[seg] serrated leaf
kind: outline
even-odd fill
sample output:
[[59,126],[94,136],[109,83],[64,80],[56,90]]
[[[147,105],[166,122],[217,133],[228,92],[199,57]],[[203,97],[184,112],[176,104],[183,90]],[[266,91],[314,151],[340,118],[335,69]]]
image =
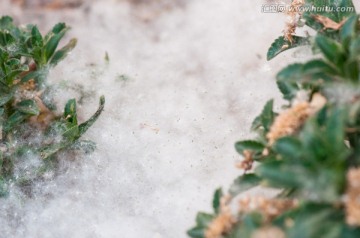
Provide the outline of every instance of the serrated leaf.
[[274,58],[281,53],[287,50],[295,48],[301,46],[308,45],[309,43],[308,39],[304,37],[294,36],[293,37],[293,42],[290,42],[287,40],[282,36],[278,38],[277,38],[271,46],[268,51],[267,56],[267,60],[270,60]]
[[261,178],[254,174],[244,174],[246,175],[239,176],[233,183],[230,187],[229,191],[230,195],[235,196],[250,189],[259,185],[262,180]]

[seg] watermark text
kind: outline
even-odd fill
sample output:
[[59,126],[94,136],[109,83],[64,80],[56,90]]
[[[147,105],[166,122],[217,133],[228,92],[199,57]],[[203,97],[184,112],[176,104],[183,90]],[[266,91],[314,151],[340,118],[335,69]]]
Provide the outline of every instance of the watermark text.
[[355,11],[354,7],[348,7],[320,6],[294,6],[283,4],[266,4],[262,5],[261,10],[264,13],[277,13],[296,12],[300,13],[307,12],[336,12],[353,12]]

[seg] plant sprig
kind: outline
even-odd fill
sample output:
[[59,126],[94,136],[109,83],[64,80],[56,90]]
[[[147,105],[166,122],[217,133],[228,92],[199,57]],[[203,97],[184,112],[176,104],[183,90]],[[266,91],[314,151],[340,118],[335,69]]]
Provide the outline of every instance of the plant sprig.
[[[286,50],[305,45],[309,45],[313,49],[314,59],[304,63],[297,63],[287,66],[277,74],[277,86],[288,104],[283,111],[276,113],[273,108],[273,100],[268,101],[260,115],[254,120],[252,128],[257,133],[257,137],[250,140],[240,141],[235,144],[235,149],[244,158],[238,166],[246,171],[236,179],[230,187],[227,195],[219,195],[218,189],[214,196],[214,201],[223,200],[211,214],[199,213],[196,219],[196,226],[187,232],[189,236],[195,238],[263,238],[267,237],[286,238],[321,238],[353,238],[360,237],[360,189],[358,185],[360,176],[360,21],[351,0],[331,0],[327,1],[307,0],[292,0],[293,5],[302,4],[306,7],[327,7],[335,9],[342,7],[348,11],[313,11],[290,13],[299,17],[298,21],[316,31],[316,35],[296,36],[294,27],[300,27],[300,24],[287,26],[291,32],[279,37],[271,46],[267,55],[269,60]],[[278,195],[273,198],[251,197],[237,200],[237,195],[258,186],[278,189]],[[236,202],[238,211],[231,211],[230,204]],[[253,162],[258,162],[257,167],[253,166]]]
[[[6,185],[11,182],[21,184],[25,181],[38,180],[45,171],[49,163],[56,163],[58,152],[69,150],[78,149],[88,152],[94,151],[95,146],[93,142],[81,140],[82,135],[93,125],[104,109],[105,98],[101,96],[99,108],[91,118],[85,122],[79,123],[77,117],[76,99],[70,99],[66,104],[63,115],[58,115],[55,106],[48,103],[54,101],[47,91],[49,87],[47,80],[48,72],[60,62],[76,47],[77,39],[72,39],[60,49],[59,44],[70,28],[64,23],[58,23],[47,34],[42,35],[36,25],[28,25],[24,27],[17,27],[10,16],[0,17],[0,127],[1,131],[0,142],[0,195],[7,195]],[[36,171],[34,176],[27,178],[25,174],[16,174],[18,161],[23,160],[28,154],[43,161],[42,166]],[[34,135],[41,133],[41,139],[36,141],[29,139]]]

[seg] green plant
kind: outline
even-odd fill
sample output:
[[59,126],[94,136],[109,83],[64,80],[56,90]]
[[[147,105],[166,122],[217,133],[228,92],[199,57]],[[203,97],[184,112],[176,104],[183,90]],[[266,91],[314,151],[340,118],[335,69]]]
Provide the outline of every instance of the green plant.
[[[7,184],[14,183],[19,185],[28,184],[35,180],[40,179],[46,171],[56,166],[58,152],[66,150],[79,149],[89,152],[95,148],[95,144],[90,141],[80,140],[81,137],[97,119],[103,110],[105,101],[104,97],[100,97],[100,106],[96,113],[86,122],[78,123],[75,99],[68,100],[63,115],[57,115],[56,110],[56,105],[51,94],[50,86],[46,81],[49,70],[57,65],[76,45],[76,39],[72,39],[63,47],[58,49],[59,43],[69,29],[63,22],[54,26],[50,32],[43,36],[35,25],[28,25],[24,27],[17,27],[13,22],[12,18],[5,16],[0,19],[0,137],[0,181],[1,187],[0,195],[7,195]],[[23,171],[17,166],[21,162],[34,157],[42,161],[33,171]]]
[[[213,201],[214,212],[212,214],[198,213],[196,220],[196,226],[187,232],[189,236],[195,238],[263,238],[267,237],[282,238],[351,238],[360,237],[360,67],[360,21],[351,0],[331,0],[327,1],[311,0],[292,0],[292,6],[313,7],[330,7],[331,11],[319,11],[315,8],[311,11],[293,11],[288,13],[292,19],[287,25],[285,33],[273,43],[268,52],[269,60],[286,50],[303,45],[310,45],[315,57],[308,62],[292,64],[280,71],[277,76],[277,84],[287,103],[283,112],[277,113],[273,111],[273,100],[268,101],[260,115],[254,121],[252,128],[259,135],[254,139],[237,142],[234,147],[244,159],[238,166],[246,171],[233,182],[225,196],[220,189],[216,191]],[[277,196],[270,199],[256,196],[236,200],[236,196],[256,186],[276,188],[278,192]],[[304,37],[295,35],[296,27],[306,26],[315,30],[317,34]],[[237,202],[237,212],[230,210],[230,204]],[[342,7],[347,11],[336,11],[337,7]],[[259,164],[254,168],[254,161]]]

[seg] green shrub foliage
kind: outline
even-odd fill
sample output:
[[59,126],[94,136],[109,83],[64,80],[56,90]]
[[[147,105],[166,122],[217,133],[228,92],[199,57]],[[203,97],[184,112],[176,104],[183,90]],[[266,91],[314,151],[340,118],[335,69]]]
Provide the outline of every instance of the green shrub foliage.
[[[287,103],[284,110],[277,113],[273,111],[273,100],[268,101],[261,114],[254,120],[252,128],[258,134],[254,139],[237,142],[234,146],[243,159],[239,166],[246,171],[235,180],[228,192],[223,195],[221,190],[216,190],[214,198],[214,212],[210,214],[201,213],[197,215],[195,227],[188,231],[188,235],[193,238],[263,238],[267,237],[282,238],[360,238],[360,162],[360,28],[359,17],[351,0],[308,0],[304,1],[292,0],[292,6],[315,7],[310,11],[288,13],[296,22],[287,24],[287,32],[272,44],[267,55],[269,61],[285,50],[297,47],[311,47],[314,57],[307,62],[288,65],[277,74],[277,85]],[[260,198],[256,196],[243,199],[236,196],[252,188],[261,186],[277,189],[278,195],[272,198]],[[316,34],[301,36],[290,30],[299,27],[312,28]],[[316,7],[330,7],[331,11],[318,11]],[[340,6],[347,11],[336,11]]]

